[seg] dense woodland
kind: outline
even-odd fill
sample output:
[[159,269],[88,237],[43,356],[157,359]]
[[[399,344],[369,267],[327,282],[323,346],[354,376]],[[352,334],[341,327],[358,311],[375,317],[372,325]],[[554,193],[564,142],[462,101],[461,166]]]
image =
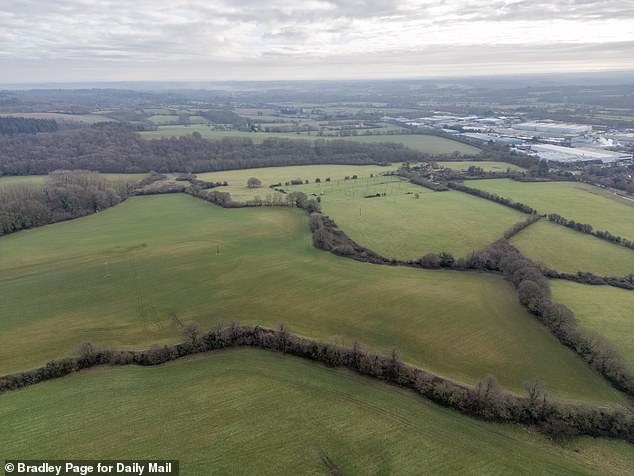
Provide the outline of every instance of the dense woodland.
[[33,134],[40,132],[56,132],[59,128],[58,124],[55,120],[45,119],[36,119],[20,117],[0,117],[0,135],[10,135],[26,133]]
[[0,236],[22,230],[83,216],[94,213],[117,204],[126,198],[129,193],[129,185],[122,181],[113,181],[102,177],[98,174],[79,171],[61,171],[50,174],[43,185],[25,184],[13,184],[0,188]]
[[259,167],[316,164],[340,164],[373,165],[404,161],[417,161],[428,159],[427,155],[393,143],[371,144],[333,140],[317,140],[313,141],[270,138],[257,145],[248,139],[227,138],[220,140],[208,140],[195,133],[188,137],[146,140],[126,127],[109,124],[87,128],[32,135],[0,136],[0,175],[23,175],[46,174],[55,170],[89,170],[114,173],[161,172],[200,172]]

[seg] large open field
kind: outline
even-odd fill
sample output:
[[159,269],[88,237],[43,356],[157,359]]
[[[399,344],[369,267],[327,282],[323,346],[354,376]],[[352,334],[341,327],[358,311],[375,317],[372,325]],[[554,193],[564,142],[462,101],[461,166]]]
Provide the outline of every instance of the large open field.
[[607,276],[624,276],[634,273],[634,250],[629,249],[586,234],[583,234],[545,220],[541,220],[521,232],[511,240],[524,254],[534,260],[539,261],[551,268],[561,272],[574,273],[581,271]]
[[371,142],[375,143],[382,142],[397,142],[413,149],[431,154],[450,154],[454,152],[458,152],[465,155],[473,154],[477,154],[481,151],[475,147],[445,138],[429,135],[410,135],[375,135],[351,137],[345,137],[346,140],[353,140],[363,142]]
[[[410,183],[397,177],[377,177],[373,178],[288,187],[289,190],[300,190],[321,195],[323,213],[330,215],[346,233],[357,242],[385,256],[403,259],[416,259],[428,253],[450,252],[457,257],[466,255],[489,244],[502,237],[504,230],[525,218],[522,214],[506,207],[462,193],[453,191],[437,192]],[[363,197],[385,192],[386,196],[370,198]]]
[[[318,177],[323,181],[328,178],[335,182],[344,180],[346,176],[356,175],[363,178],[368,178],[371,174],[378,175],[388,171],[396,170],[400,164],[393,164],[387,167],[377,166],[325,165],[315,165],[261,168],[236,170],[198,174],[197,178],[207,181],[222,182],[227,181],[229,185],[218,190],[229,192],[234,200],[243,201],[251,199],[258,196],[264,199],[267,195],[280,193],[268,188],[272,184],[280,182],[284,183],[294,179],[308,180],[313,183]],[[247,187],[247,180],[251,177],[255,177],[262,181],[262,188],[251,189]]]
[[276,133],[229,131],[215,130],[205,125],[198,125],[194,126],[159,126],[158,130],[141,132],[141,137],[150,138],[167,137],[189,135],[196,131],[206,138],[213,139],[221,139],[225,137],[242,138],[248,138],[255,142],[260,142],[269,137],[315,140],[320,138],[328,140],[349,140],[372,143],[389,142],[401,143],[410,148],[431,154],[450,154],[454,152],[459,152],[466,155],[479,153],[479,149],[472,146],[448,139],[429,135],[393,134],[387,135],[365,135],[341,137],[320,137],[315,133],[310,134],[302,133]]
[[16,458],[76,458],[78,454],[85,458],[179,458],[182,474],[328,475],[322,456],[326,455],[338,468],[342,475],[408,474],[628,474],[634,467],[634,447],[624,442],[583,438],[561,445],[549,441],[535,433],[522,428],[481,422],[431,404],[413,393],[345,372],[330,369],[292,357],[251,350],[214,353],[156,367],[135,367],[98,369],[0,396],[0,436],[3,454]]
[[607,286],[590,286],[564,281],[555,280],[551,282],[554,300],[567,305],[572,309],[582,327],[595,331],[604,336],[610,341],[630,364],[634,367],[634,292]]
[[523,168],[510,163],[487,161],[454,161],[444,162],[437,162],[440,166],[460,171],[466,171],[471,166],[479,167],[489,172],[505,172],[509,171],[516,172],[521,172],[527,170]]
[[608,191],[595,186],[582,183],[565,182],[527,183],[518,182],[507,179],[493,179],[491,180],[477,180],[464,182],[468,186],[480,189],[527,204],[536,209],[541,213],[556,213],[567,218],[578,222],[591,224],[596,230],[605,230],[630,239],[634,239],[634,201],[623,199]]
[[522,392],[523,383],[537,376],[556,397],[607,402],[624,401],[622,396],[558,341],[521,307],[509,283],[495,276],[472,273],[407,269],[372,265],[339,258],[312,247],[306,215],[297,209],[222,209],[185,195],[137,197],[96,215],[10,235],[0,239],[0,372],[20,370],[75,351],[82,341],[136,348],[180,339],[179,324],[194,319],[204,327],[234,320],[274,327],[284,321],[295,333],[350,344],[355,337],[365,346],[386,352],[397,346],[405,360],[460,381],[472,383],[493,373],[505,387]]

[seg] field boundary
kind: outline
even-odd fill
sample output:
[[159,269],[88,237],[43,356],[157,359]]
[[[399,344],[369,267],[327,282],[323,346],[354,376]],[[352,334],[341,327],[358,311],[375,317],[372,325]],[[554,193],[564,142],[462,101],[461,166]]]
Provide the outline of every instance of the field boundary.
[[488,376],[473,387],[458,383],[402,362],[396,350],[387,356],[362,350],[357,343],[349,348],[293,335],[283,326],[276,330],[255,326],[241,326],[236,324],[202,333],[195,324],[191,323],[184,328],[185,341],[171,346],[154,346],[147,350],[135,351],[98,348],[90,343],[83,344],[78,355],[48,362],[45,366],[23,372],[0,377],[0,393],[4,393],[100,366],[123,366],[128,365],[153,366],[196,354],[241,347],[256,348],[295,356],[335,368],[345,368],[359,375],[383,381],[389,384],[411,390],[439,405],[451,408],[471,417],[502,423],[514,423],[534,427],[551,438],[564,439],[580,436],[605,437],[619,439],[634,443],[634,415],[630,408],[575,404],[551,400],[538,383],[532,382],[526,384],[527,396],[520,396],[500,389],[494,377]]
[[[546,218],[551,222],[568,228],[581,233],[588,234],[611,243],[631,249],[634,249],[634,241],[614,234],[606,230],[594,230],[591,224],[583,224],[565,218],[555,213],[549,214],[541,214],[535,209],[521,202],[516,202],[509,198],[500,197],[499,195],[481,190],[476,188],[469,187],[463,184],[450,181],[446,184],[451,189],[470,194],[514,209],[526,214],[538,214],[542,217]],[[416,184],[416,182],[410,180],[411,182]]]

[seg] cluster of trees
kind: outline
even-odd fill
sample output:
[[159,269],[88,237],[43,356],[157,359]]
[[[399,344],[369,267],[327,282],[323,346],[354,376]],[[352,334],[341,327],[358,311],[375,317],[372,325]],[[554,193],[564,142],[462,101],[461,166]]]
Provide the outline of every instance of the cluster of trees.
[[546,217],[552,222],[567,227],[579,232],[589,234],[604,240],[632,249],[634,249],[634,241],[613,234],[607,231],[593,230],[592,225],[579,223],[573,220],[569,220],[557,214],[550,214]]
[[444,251],[437,254],[433,253],[429,253],[420,258],[417,262],[422,268],[431,269],[449,268],[453,268],[456,263],[455,259],[451,253]]
[[187,192],[190,187],[194,186],[200,190],[205,190],[228,185],[227,181],[221,182],[210,182],[199,180],[192,174],[180,174],[172,178],[164,174],[153,172],[151,174],[136,183],[132,193],[135,195],[151,195],[177,193],[182,193]]
[[523,213],[530,214],[535,214],[538,212],[531,207],[520,202],[516,202],[508,198],[501,197],[495,194],[481,190],[469,187],[463,184],[452,182],[448,182],[448,187],[452,189],[490,200],[503,205],[517,210]]
[[52,361],[45,366],[25,372],[0,377],[0,392],[5,392],[101,365],[156,365],[193,354],[237,347],[259,348],[300,357],[332,367],[346,368],[358,374],[382,380],[394,385],[412,390],[441,405],[455,409],[466,414],[493,421],[519,423],[534,426],[552,436],[562,438],[583,435],[618,438],[634,443],[634,416],[630,410],[577,405],[552,401],[538,382],[526,382],[526,396],[517,396],[502,390],[493,376],[487,376],[473,388],[457,383],[402,362],[395,348],[388,356],[366,352],[356,343],[349,348],[299,337],[292,334],[283,326],[276,330],[262,328],[258,326],[240,326],[235,324],[203,333],[193,322],[183,328],[184,342],[171,346],[156,346],[144,351],[102,349],[88,343],[82,345],[78,356]]
[[614,164],[609,167],[591,165],[584,168],[579,179],[602,187],[611,187],[625,192],[630,194],[634,194],[634,164],[625,165]]
[[310,226],[313,244],[316,248],[331,252],[337,255],[348,257],[361,261],[377,264],[399,264],[399,261],[385,258],[379,255],[373,251],[360,245],[348,237],[343,231],[338,228],[336,224],[331,218],[320,213],[312,213],[310,216]]
[[321,164],[386,165],[391,162],[422,160],[426,155],[407,148],[400,144],[387,143],[371,144],[340,140],[317,140],[313,141],[269,138],[258,144],[244,138],[225,138],[221,140],[211,140],[189,136],[147,140],[141,138],[137,133],[122,125],[105,124],[86,128],[33,135],[0,136],[0,174],[11,175],[45,174],[58,169],[73,170],[78,169],[117,173],[135,173],[153,170],[160,172],[199,172],[273,166]]
[[542,161],[536,157],[511,151],[507,145],[497,144],[488,144],[487,146],[483,147],[479,155],[479,160],[488,161],[492,161],[509,163],[533,171],[537,171]]
[[33,134],[40,132],[54,132],[58,130],[58,124],[55,120],[45,119],[39,119],[19,117],[0,117],[0,135],[10,135],[26,133]]
[[412,172],[407,172],[402,169],[399,171],[399,175],[404,176],[409,179],[409,181],[415,184],[432,190],[437,192],[450,190],[449,189],[446,184],[430,180],[422,175]]
[[262,185],[262,181],[255,177],[250,177],[247,181],[247,187],[251,189],[258,188],[260,188]]
[[94,213],[117,204],[126,198],[130,192],[130,187],[126,182],[109,180],[96,173],[90,173],[83,171],[59,171],[51,174],[46,178],[45,183],[40,185],[30,184],[15,184],[3,186],[0,190],[0,236],[26,229],[75,218]]
[[234,201],[229,192],[225,192],[213,190],[210,191],[199,187],[195,185],[186,188],[182,191],[200,199],[213,203],[224,208],[233,208],[256,207],[266,206],[295,207],[304,209],[309,213],[320,212],[320,205],[318,201],[314,199],[309,199],[305,193],[301,192],[294,192],[281,194],[270,194],[265,198],[258,197],[244,202]]

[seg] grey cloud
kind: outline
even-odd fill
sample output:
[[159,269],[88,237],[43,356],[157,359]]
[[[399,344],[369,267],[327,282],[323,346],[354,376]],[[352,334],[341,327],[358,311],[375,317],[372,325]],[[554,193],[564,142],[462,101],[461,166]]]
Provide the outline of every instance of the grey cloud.
[[[634,3],[621,0],[516,0],[492,0],[486,3],[479,0],[400,0],[389,2],[382,0],[310,0],[300,3],[295,0],[173,0],[167,3],[149,0],[21,0],[5,5],[0,13],[0,55],[3,70],[17,75],[21,67],[26,76],[40,65],[71,64],[91,64],[94,72],[136,75],[135,62],[161,71],[161,64],[181,64],[180,74],[185,78],[206,71],[217,71],[221,64],[225,71],[253,71],[254,64],[264,72],[283,71],[285,76],[294,67],[307,67],[299,75],[342,71],[341,65],[365,65],[376,74],[422,69],[414,63],[408,66],[407,62],[422,59],[434,62],[434,68],[457,68],[460,61],[497,64],[514,64],[519,56],[538,65],[558,62],[597,64],[591,55],[612,58],[615,68],[632,61],[633,45],[618,42],[629,32],[614,32],[614,38],[602,37],[602,45],[592,45],[593,37],[572,36],[553,42],[543,41],[539,48],[528,44],[536,38],[516,38],[516,46],[483,47],[484,40],[473,39],[474,46],[452,46],[453,37],[445,36],[466,26],[488,21],[500,25],[512,25],[519,20],[536,23],[536,37],[542,34],[539,25],[557,19],[569,20],[577,25],[614,19],[634,19]],[[424,42],[432,40],[437,45],[432,48]]]
[[631,1],[623,0],[562,0],[556,1],[522,0],[510,3],[506,1],[495,0],[487,3],[487,8],[483,9],[476,4],[467,5],[462,9],[462,14],[476,20],[494,20],[498,21],[521,20],[550,20],[554,19],[579,20],[597,20],[613,18],[634,18],[634,5]]

